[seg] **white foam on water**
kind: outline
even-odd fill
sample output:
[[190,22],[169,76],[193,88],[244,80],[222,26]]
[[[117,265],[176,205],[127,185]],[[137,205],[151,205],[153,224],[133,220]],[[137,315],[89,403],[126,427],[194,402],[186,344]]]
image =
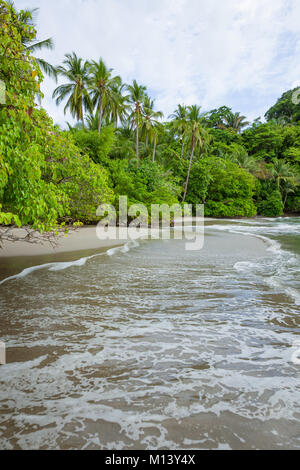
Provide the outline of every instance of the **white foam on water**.
[[76,261],[72,262],[70,262],[58,263],[53,266],[49,268],[49,271],[53,271],[53,272],[67,269],[71,267],[80,267],[85,265],[88,260],[94,258],[94,257],[95,256],[91,257],[82,258]]
[[126,254],[127,253],[133,248],[136,248],[140,246],[141,245],[137,242],[133,240],[120,247],[113,248],[107,251],[106,254],[111,257],[118,253]]
[[141,245],[136,241],[130,241],[124,245],[116,248],[110,249],[105,253],[98,253],[94,255],[87,257],[81,258],[77,260],[69,262],[60,262],[48,263],[41,265],[30,267],[25,269],[17,275],[11,276],[5,279],[0,282],[0,286],[8,282],[9,281],[21,279],[27,276],[36,271],[47,269],[52,272],[56,272],[65,270],[74,267],[82,267],[90,260],[100,256],[108,255],[109,257],[113,256],[118,253],[127,253],[133,248],[139,247]]
[[[264,302],[262,297],[266,292],[264,277],[274,283],[272,289],[291,288],[278,283],[287,276],[290,283],[299,258],[281,249],[275,255],[269,253],[259,261],[240,261],[234,265],[239,275],[232,270],[233,263],[241,258],[230,259],[225,271],[212,272],[196,257],[191,261],[178,257],[179,262],[164,267],[164,253],[148,251],[149,259],[145,257],[142,274],[128,272],[128,267],[136,266],[134,257],[130,257],[116,269],[110,262],[106,264],[111,277],[103,289],[90,289],[82,304],[79,297],[69,303],[58,291],[55,305],[46,303],[57,284],[52,289],[48,279],[42,279],[46,306],[38,305],[29,297],[28,311],[22,319],[23,307],[10,306],[10,299],[6,300],[7,311],[16,316],[18,322],[12,335],[7,337],[8,347],[25,346],[57,345],[56,349],[36,351],[42,358],[18,364],[8,364],[1,369],[0,403],[4,403],[2,428],[9,438],[1,437],[2,447],[8,449],[12,441],[23,449],[40,448],[57,448],[75,445],[80,448],[92,446],[103,449],[124,449],[129,447],[182,449],[186,446],[217,448],[235,448],[238,440],[245,446],[259,446],[274,427],[279,439],[271,442],[275,446],[296,447],[297,411],[300,400],[298,381],[298,367],[290,363],[295,329],[273,327],[270,317],[280,321],[296,309],[288,303],[284,309],[274,301]],[[137,244],[131,242],[121,247],[113,248],[107,256],[121,256]],[[15,431],[15,441],[11,439],[10,427]],[[254,280],[252,289],[242,289]],[[105,273],[100,272],[99,279],[105,281]],[[274,247],[271,240],[266,249]],[[145,283],[139,287],[140,277]],[[42,405],[41,412],[35,409]]]
[[298,235],[300,232],[300,223],[296,224],[288,224],[280,223],[265,225],[263,225],[258,222],[251,221],[251,223],[243,221],[241,223],[237,223],[228,225],[217,225],[219,224],[211,225],[207,225],[204,229],[210,229],[227,231],[236,230],[243,231],[247,231],[250,233],[277,235],[282,235],[283,233],[290,234],[294,234]]
[[266,284],[270,286],[272,288],[277,291],[280,290],[284,292],[287,295],[294,300],[295,304],[295,305],[300,306],[300,292],[295,289],[291,287],[287,287],[281,279],[275,276],[271,276],[273,277],[268,278],[265,280]]
[[33,272],[43,269],[45,269],[53,266],[53,263],[49,263],[47,264],[41,265],[28,268],[24,269],[23,271],[16,275],[8,277],[0,282],[0,285],[2,285],[7,282],[11,280],[13,280],[20,279],[25,277]]
[[234,268],[236,271],[241,273],[248,272],[259,265],[255,264],[257,263],[249,262],[239,262],[234,265]]
[[[229,225],[225,226],[219,225],[211,225],[213,226],[208,226],[204,229],[206,230],[210,229],[211,230],[225,231],[231,233],[258,238],[263,241],[268,245],[268,251],[269,251],[275,254],[281,254],[281,247],[280,243],[267,237],[257,233],[256,226],[253,232],[248,230],[252,227],[248,227]],[[258,230],[264,232],[264,230],[261,230],[261,226]]]
[[[279,290],[283,292],[288,296],[293,299],[296,305],[300,305],[300,293],[295,289],[287,285],[286,279],[292,265],[297,266],[299,271],[299,260],[297,256],[287,251],[282,249],[282,245],[277,241],[260,234],[265,232],[276,235],[282,235],[282,232],[290,234],[299,233],[298,224],[293,226],[281,223],[274,227],[268,227],[264,226],[254,227],[235,225],[224,226],[216,225],[207,227],[214,230],[225,231],[238,234],[255,237],[260,239],[268,245],[267,251],[275,255],[273,263],[264,264],[264,259],[259,263],[243,262],[239,262],[234,265],[234,269],[238,272],[247,274],[254,273],[261,276],[266,284],[273,289],[277,291]],[[276,273],[270,276],[273,271]],[[273,223],[275,219],[270,219]]]
[[[228,220],[228,222],[235,222],[228,225],[207,225],[204,230],[211,230],[231,233],[246,236],[254,237],[260,239],[268,246],[267,251],[275,255],[273,262],[265,263],[264,259],[260,263],[246,262],[239,262],[234,265],[234,269],[239,273],[252,274],[259,275],[267,285],[277,291],[279,289],[292,299],[298,307],[300,303],[300,293],[295,289],[287,285],[285,281],[288,274],[288,270],[283,268],[292,264],[297,265],[299,274],[299,258],[290,252],[282,249],[282,245],[278,241],[268,237],[264,234],[270,234],[270,236],[291,235],[299,235],[300,231],[300,224],[278,223],[278,219],[271,219],[265,218],[257,221],[251,220]],[[261,221],[271,223],[268,225],[261,225]],[[277,274],[270,275],[274,270]],[[281,218],[281,220],[287,221],[287,218]],[[293,222],[296,219],[291,218]]]
[[98,254],[90,257],[82,258],[78,260],[71,262],[63,262],[49,263],[28,268],[24,269],[23,271],[16,275],[7,278],[1,281],[0,284],[1,285],[9,281],[21,279],[27,276],[36,271],[47,269],[50,271],[59,271],[67,269],[71,267],[80,267],[86,264],[87,261],[97,256],[104,255],[102,254]]

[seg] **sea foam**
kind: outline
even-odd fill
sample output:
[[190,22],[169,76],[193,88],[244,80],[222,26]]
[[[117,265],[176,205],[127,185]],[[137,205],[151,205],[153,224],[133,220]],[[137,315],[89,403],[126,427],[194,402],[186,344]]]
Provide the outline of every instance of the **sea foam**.
[[6,278],[0,282],[0,286],[8,282],[9,281],[21,279],[31,274],[36,271],[43,270],[47,270],[52,272],[56,272],[65,270],[74,267],[81,267],[85,265],[88,261],[97,257],[106,255],[110,257],[118,253],[127,253],[133,248],[140,247],[139,243],[135,241],[131,241],[120,247],[113,248],[108,250],[104,253],[98,253],[94,255],[87,257],[81,258],[77,260],[69,262],[58,262],[48,263],[41,265],[30,267],[25,269],[18,274],[13,276]]

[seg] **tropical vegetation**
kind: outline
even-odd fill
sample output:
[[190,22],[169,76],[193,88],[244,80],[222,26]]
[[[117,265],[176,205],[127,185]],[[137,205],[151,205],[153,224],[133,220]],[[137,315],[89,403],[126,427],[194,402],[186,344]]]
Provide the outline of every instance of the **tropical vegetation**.
[[[5,100],[0,100],[0,225],[5,226],[29,226],[41,232],[57,229],[66,224],[97,222],[96,211],[100,203],[115,202],[120,195],[127,195],[131,204],[142,203],[149,207],[154,203],[176,203],[205,204],[206,217],[252,217],[258,215],[271,217],[300,213],[300,105],[295,104],[292,99],[295,90],[287,91],[265,115],[265,121],[257,118],[252,124],[242,115],[226,106],[204,112],[199,104],[188,106],[178,104],[172,115],[163,121],[163,112],[157,109],[145,86],[134,80],[129,84],[123,83],[122,78],[102,59],[86,61],[73,52],[66,55],[61,65],[53,66],[35,57],[35,51],[43,47],[53,47],[52,39],[38,43],[33,15],[35,11],[17,11],[12,3],[0,0],[0,71],[1,97],[5,93]],[[57,105],[63,107],[77,121],[65,130],[55,124],[39,103],[43,96],[40,88],[44,71],[60,81],[52,93]]]

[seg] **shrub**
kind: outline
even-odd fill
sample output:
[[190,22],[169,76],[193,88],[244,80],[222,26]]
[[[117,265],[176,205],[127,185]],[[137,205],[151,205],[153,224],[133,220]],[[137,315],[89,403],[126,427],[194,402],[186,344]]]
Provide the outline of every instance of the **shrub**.
[[236,164],[228,160],[212,157],[207,157],[194,164],[191,174],[191,181],[187,201],[196,204],[205,202],[205,212],[206,216],[217,217],[251,217],[256,215],[256,208],[253,199],[255,188],[255,178]]
[[279,190],[274,190],[265,200],[261,201],[259,205],[258,206],[258,213],[261,215],[268,217],[277,217],[282,215],[284,210],[284,205],[283,203],[281,194]]
[[82,154],[87,154],[94,162],[102,165],[107,166],[109,162],[109,154],[113,147],[115,140],[114,129],[112,125],[102,128],[101,135],[97,131],[85,130],[81,130],[73,129],[71,132],[73,140],[76,145],[80,150]]

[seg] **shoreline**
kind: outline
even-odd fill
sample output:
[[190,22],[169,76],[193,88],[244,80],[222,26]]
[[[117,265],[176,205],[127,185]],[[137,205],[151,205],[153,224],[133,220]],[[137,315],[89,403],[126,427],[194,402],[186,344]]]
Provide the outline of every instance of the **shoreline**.
[[[22,258],[29,257],[64,254],[92,250],[100,250],[112,248],[124,245],[133,239],[128,237],[127,228],[119,228],[109,227],[107,231],[107,239],[98,239],[96,230],[97,226],[92,226],[84,226],[70,232],[66,235],[60,234],[57,239],[55,247],[41,237],[41,242],[37,243],[31,243],[24,241],[9,242],[5,241],[0,249],[0,259],[22,257]],[[149,227],[140,228],[140,231],[135,238],[137,240],[148,236]],[[184,222],[191,223],[198,221],[204,222],[202,218],[188,217]],[[22,236],[26,233],[22,228],[13,230]],[[181,219],[175,219],[175,226],[181,223]],[[214,221],[218,219],[205,219],[205,221]],[[115,236],[117,232],[117,237]]]
[[[107,249],[123,245],[130,240],[126,239],[119,239],[115,240],[111,239],[103,240],[98,239],[96,233],[96,226],[84,226],[72,231],[66,235],[60,235],[57,239],[57,243],[55,247],[46,241],[32,244],[25,241],[11,242],[4,242],[3,247],[0,251],[0,259],[16,257],[29,257],[53,255],[91,250],[96,250]],[[23,229],[15,229],[19,231]]]
[[[139,241],[148,239],[148,229],[141,229],[134,239],[129,237],[118,237],[120,239],[98,240],[94,226],[90,227],[82,227],[75,232],[71,232],[68,237],[62,237],[54,250],[50,245],[30,245],[25,242],[8,243],[4,252],[4,256],[0,257],[0,286],[8,281],[25,277],[35,271],[43,269],[57,271],[65,270],[74,266],[83,266],[90,260],[99,256],[106,256],[111,257],[120,252],[125,253],[140,245]],[[268,249],[267,238],[255,235],[247,238],[241,233],[222,231],[217,230],[213,233],[205,233],[205,242],[200,250],[204,258],[208,252],[212,251],[217,258],[229,252],[239,250],[245,257],[247,253],[251,256],[253,252],[264,257]],[[206,225],[208,229],[210,224],[215,225],[217,219],[211,219]],[[163,240],[157,231],[154,235],[154,240]],[[110,227],[108,231],[115,233],[115,228]],[[188,221],[187,229],[191,228]],[[192,233],[189,229],[188,234]]]
[[[42,237],[40,243],[29,243],[25,241],[10,242],[6,241],[3,244],[3,248],[0,248],[0,259],[15,258],[32,258],[42,256],[47,256],[67,254],[86,251],[99,250],[103,250],[124,245],[131,240],[122,228],[117,228],[117,237],[114,237],[114,227],[109,227],[107,235],[107,239],[98,239],[96,231],[97,225],[84,226],[70,232],[66,235],[58,235],[56,246],[51,245],[47,240],[43,241]],[[201,218],[191,217],[185,218],[185,222],[189,223],[198,222],[203,222],[208,225],[211,223],[220,223],[232,220],[240,221],[247,220],[261,220],[265,217],[257,216],[252,218]],[[148,228],[141,228],[140,233],[135,239],[140,239],[148,235]],[[175,227],[182,222],[180,219],[175,219]],[[19,231],[22,235],[22,228],[20,229],[14,229],[17,234]],[[281,218],[287,218],[292,216],[286,214]]]

